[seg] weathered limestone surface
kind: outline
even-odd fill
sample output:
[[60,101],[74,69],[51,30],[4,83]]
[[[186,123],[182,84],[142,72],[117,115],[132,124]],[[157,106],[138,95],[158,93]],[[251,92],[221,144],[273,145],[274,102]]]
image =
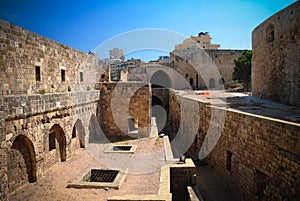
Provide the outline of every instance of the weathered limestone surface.
[[276,102],[298,106],[300,106],[300,20],[300,2],[298,1],[293,4],[273,15],[253,30],[252,35],[253,58],[252,71],[252,89],[253,95],[258,97]]
[[[170,53],[170,57],[171,65],[191,86],[204,89],[209,88],[218,88],[219,85],[227,84],[233,81],[232,78],[232,74],[234,66],[234,60],[238,58],[243,54],[244,50],[210,50],[206,49],[204,50],[200,50],[196,51],[199,55],[197,66],[194,66],[188,58],[196,52],[186,50],[178,51],[174,51]],[[215,80],[214,76],[207,78],[206,73],[202,73],[204,68],[211,68],[212,65],[218,70],[219,76],[222,78],[219,80]],[[203,76],[207,79],[212,81],[208,82],[205,82]]]
[[[0,74],[2,75],[0,79],[0,94],[6,95],[19,94],[35,94],[44,89],[47,93],[60,92],[64,92],[78,90],[86,90],[88,86],[93,89],[99,78],[101,72],[97,62],[97,56],[92,54],[88,55],[84,53],[34,33],[5,21],[0,20]],[[40,73],[37,77],[36,66],[40,67]],[[64,71],[64,78],[62,78],[62,71]],[[83,79],[79,78],[82,73]]]
[[138,136],[142,137],[145,136],[149,136],[150,130],[150,117],[151,97],[151,93],[150,86],[146,83],[100,83],[97,88],[101,90],[101,97],[99,101],[98,110],[97,114],[99,123],[101,127],[102,132],[106,135],[122,136],[126,136],[130,131],[130,124],[135,125],[136,129],[138,132]]
[[[188,138],[192,135],[196,136],[196,139],[190,143],[190,147],[186,154],[193,158],[197,158],[201,148],[208,149],[213,146],[212,152],[204,159],[211,166],[213,166],[220,176],[224,178],[234,188],[241,193],[244,200],[296,200],[299,198],[300,174],[300,163],[299,159],[300,153],[299,141],[300,137],[300,124],[289,122],[224,108],[213,107],[206,103],[194,100],[194,104],[190,104],[191,99],[170,93],[170,112],[172,128],[169,133],[173,139],[178,135],[182,135],[182,138]],[[181,118],[185,111],[195,111],[198,110],[198,122],[194,122],[195,118],[191,115],[190,118]],[[211,117],[214,112],[226,112],[224,125],[217,119]],[[190,126],[181,126],[185,122],[189,122],[189,125],[196,123],[199,127],[197,133],[191,133]],[[213,129],[213,135],[208,136],[208,129]],[[228,161],[228,152],[232,153],[231,162]],[[219,131],[221,135],[219,139],[215,139]],[[214,147],[213,141],[217,142]],[[183,106],[184,102],[188,103]]]
[[[51,40],[5,21],[0,20],[0,119],[0,196],[0,200],[7,200],[7,195],[26,183],[35,181],[42,176],[43,172],[59,161],[64,161],[71,156],[74,149],[85,146],[91,132],[96,132],[93,128],[97,127],[96,116],[97,105],[100,95],[99,91],[91,90],[99,80],[101,70],[98,65],[97,55],[89,55]],[[43,89],[46,94],[41,96]]]
[[[0,152],[1,156],[1,174],[3,174],[1,185],[3,185],[1,193],[3,199],[8,192],[11,192],[24,184],[28,182],[28,174],[33,174],[38,178],[42,176],[43,172],[56,163],[70,157],[75,148],[79,148],[79,140],[84,146],[89,137],[89,126],[93,116],[97,108],[97,104],[99,99],[99,91],[94,91],[71,92],[67,93],[24,96],[4,96],[0,109],[5,114],[3,119],[5,122],[1,131],[1,147]],[[49,150],[49,136],[53,132],[59,133],[55,140],[56,146],[53,150]],[[28,169],[28,165],[34,169]]]

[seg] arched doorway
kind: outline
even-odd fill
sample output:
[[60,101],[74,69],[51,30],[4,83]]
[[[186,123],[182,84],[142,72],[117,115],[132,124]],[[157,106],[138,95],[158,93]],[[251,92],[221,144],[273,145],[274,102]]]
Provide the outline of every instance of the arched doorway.
[[[36,159],[35,152],[33,144],[29,138],[24,135],[18,135],[13,142],[12,146],[8,153],[8,162],[7,166],[8,170],[8,180],[10,193],[11,192],[15,190],[19,187],[27,183],[28,182],[32,183],[37,181],[36,166]],[[15,176],[18,175],[17,177]]]
[[216,87],[215,79],[214,78],[210,78],[209,81],[209,89],[212,89]]
[[80,148],[84,148],[85,146],[85,133],[83,125],[81,120],[78,119],[75,123],[73,127],[72,134],[72,139],[74,139],[78,137],[79,141]]
[[152,85],[152,88],[171,88],[172,86],[172,82],[167,73],[161,70],[156,71],[151,77],[151,80],[150,81]]
[[62,162],[66,160],[66,140],[65,135],[63,129],[59,126],[61,125],[56,124],[52,126],[52,127],[49,131],[49,151],[55,150],[59,152],[60,161]]

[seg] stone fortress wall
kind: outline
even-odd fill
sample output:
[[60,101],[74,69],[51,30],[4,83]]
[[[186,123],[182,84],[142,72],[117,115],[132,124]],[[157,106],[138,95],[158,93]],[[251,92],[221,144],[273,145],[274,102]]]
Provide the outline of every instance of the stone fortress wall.
[[203,49],[203,54],[202,58],[207,58],[207,65],[214,65],[218,70],[220,74],[221,80],[215,80],[212,77],[207,85],[198,70],[196,70],[198,66],[194,67],[190,64],[188,60],[183,58],[182,55],[190,54],[191,50],[175,50],[170,53],[170,62],[171,67],[175,69],[178,73],[182,75],[190,85],[194,88],[206,89],[208,88],[212,89],[219,88],[219,86],[224,84],[226,85],[233,82],[232,78],[232,74],[234,66],[234,59],[238,58],[243,55],[244,50],[231,50],[207,49]]
[[88,88],[94,88],[95,84],[98,82],[101,70],[97,62],[98,60],[96,56],[92,54],[88,55],[84,53],[59,43],[17,26],[5,21],[0,20],[0,51],[1,55],[0,60],[1,72],[0,88],[1,94],[5,95],[26,94],[33,94],[37,93],[41,90],[44,90],[48,93],[56,93],[77,90],[85,90]]
[[252,69],[252,91],[254,96],[260,97],[260,98],[291,105],[300,106],[300,72],[299,68],[300,64],[300,5],[299,0],[293,4],[273,15],[253,30],[252,35],[253,58]]
[[[212,147],[212,152],[205,158],[205,162],[211,167],[213,167],[218,176],[224,180],[237,192],[238,192],[243,200],[297,200],[299,197],[300,160],[299,162],[300,150],[299,144],[300,124],[295,123],[248,113],[211,105],[208,103],[190,99],[182,96],[170,91],[169,96],[169,113],[168,128],[167,132],[171,139],[179,138],[183,145],[191,145],[185,156],[198,160],[200,149],[208,150]],[[221,115],[225,114],[225,119],[224,126],[221,119],[213,117],[213,113]],[[195,138],[191,139],[194,132],[194,125],[199,126],[195,134]],[[183,122],[190,122],[189,126],[185,126]],[[208,135],[209,128],[214,132]],[[173,153],[177,148],[173,144]],[[213,142],[218,142],[215,146]],[[184,114],[189,113],[193,115]]]
[[[117,83],[100,83],[97,87],[101,92],[101,96],[99,102],[98,108],[97,115],[101,130],[105,135],[110,136],[127,136],[129,132],[134,132],[133,135],[135,137],[139,136],[142,137],[149,137],[150,131],[150,119],[151,97],[151,89],[148,83],[133,83],[127,82],[125,83],[119,82]],[[101,141],[100,137],[95,136],[96,141]]]
[[[118,85],[118,92],[126,93],[132,89],[136,93],[131,97],[121,101],[120,107],[124,102],[129,101],[131,113],[122,120],[124,128],[117,128],[112,123],[111,115],[105,116],[116,84],[112,83],[96,85],[98,90],[94,90],[95,85],[100,79],[101,70],[97,65],[94,55],[88,58],[88,65],[85,65],[87,55],[71,48],[50,40],[4,21],[0,21],[0,29],[1,53],[0,64],[2,76],[0,86],[1,91],[0,106],[0,200],[7,200],[9,194],[26,183],[35,181],[41,177],[45,171],[56,163],[65,160],[70,157],[76,148],[83,147],[102,129],[109,133],[114,134],[129,127],[128,119],[132,119],[139,133],[147,136],[150,124],[150,114],[152,89],[148,83],[139,83]],[[299,124],[234,110],[223,107],[216,107],[203,102],[190,99],[171,91],[165,100],[163,95],[158,95],[162,106],[167,108],[168,113],[166,130],[170,133],[170,138],[174,139],[176,135],[181,135],[184,143],[190,143],[191,147],[187,150],[187,155],[196,158],[204,141],[213,142],[216,136],[207,136],[209,127],[213,125],[213,131],[222,133],[215,147],[205,160],[214,168],[220,176],[239,192],[244,200],[297,200],[299,196],[299,163],[299,138],[300,128]],[[256,78],[257,74],[258,64],[266,62],[259,58],[259,48],[256,44],[259,36],[259,27],[253,33],[254,47],[254,95],[261,96],[256,90],[262,87]],[[290,19],[291,24],[296,23],[298,18],[291,19],[289,15],[295,15],[299,9],[299,2],[296,3],[275,15],[279,19]],[[225,51],[219,54],[212,50],[210,54],[215,64],[223,63],[222,57],[239,57],[243,51]],[[221,123],[215,119],[211,119],[213,112],[222,112],[226,111],[224,128]],[[146,77],[149,82],[156,73],[157,78],[166,77],[167,72],[161,71],[157,73],[153,71],[152,77]],[[285,62],[297,62],[299,50],[293,52],[294,56],[288,57]],[[281,57],[282,52],[274,52],[271,62],[280,63],[276,59]],[[193,118],[184,120],[183,127],[180,127],[182,115],[191,114]],[[296,40],[295,44],[299,44],[298,32],[293,30],[294,36],[288,40]],[[227,70],[219,70],[226,83],[231,77],[226,78]],[[187,79],[196,73],[182,71],[181,76],[188,74]],[[296,100],[297,88],[293,89],[294,98],[288,100]],[[169,77],[170,82],[166,82],[167,86],[176,86]],[[195,138],[190,135],[193,129],[197,129]],[[41,89],[45,89],[46,95],[39,94]],[[298,81],[292,78],[289,82],[293,81],[296,86]],[[180,66],[187,62],[182,60]],[[274,78],[282,78],[276,74]],[[216,88],[219,82],[215,80]],[[269,92],[277,93],[274,89]],[[125,108],[118,108],[123,112]],[[275,28],[274,37],[277,37]],[[290,101],[289,104],[298,104]],[[264,37],[265,31],[260,35]],[[272,34],[272,26],[269,29]],[[119,93],[117,97],[122,98]],[[87,90],[88,86],[92,89]]]
[[35,181],[43,175],[44,171],[59,161],[64,161],[69,158],[76,148],[84,147],[89,135],[89,125],[97,124],[96,111],[100,93],[92,89],[99,80],[100,69],[95,55],[89,55],[51,40],[5,21],[0,20],[0,69],[1,73],[0,86],[0,149],[1,163],[0,175],[1,179],[0,190],[0,199],[5,200],[7,195],[26,183]]
[[94,127],[97,124],[96,113],[100,92],[95,90],[90,91],[82,91],[66,93],[49,94],[41,95],[28,95],[4,96],[0,105],[1,111],[1,147],[0,151],[1,161],[1,168],[0,172],[1,178],[1,183],[0,187],[1,191],[0,199],[5,200],[5,196],[28,182],[33,182],[40,178],[46,170],[53,166],[57,162],[64,161],[71,156],[75,149],[81,147],[85,147],[90,135],[92,135],[90,127]]

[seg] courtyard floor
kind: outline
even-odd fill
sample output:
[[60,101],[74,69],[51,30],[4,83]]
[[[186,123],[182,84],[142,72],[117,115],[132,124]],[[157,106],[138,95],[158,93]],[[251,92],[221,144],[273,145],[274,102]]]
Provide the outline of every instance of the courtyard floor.
[[[160,171],[152,171],[145,174],[138,173],[132,174],[128,173],[124,183],[119,190],[111,189],[86,189],[66,188],[68,182],[72,181],[76,177],[82,173],[86,169],[90,167],[95,167],[106,168],[100,161],[101,161],[97,156],[93,156],[89,150],[85,149],[77,149],[72,155],[70,159],[65,162],[58,163],[48,170],[44,174],[37,182],[27,184],[9,196],[9,200],[32,201],[37,201],[41,200],[48,201],[63,201],[68,200],[72,201],[76,200],[80,201],[99,200],[101,201],[113,196],[129,194],[157,194],[160,180]],[[163,142],[161,138],[155,137],[156,138],[140,139],[122,142],[126,144],[133,144],[138,145],[136,151],[137,154],[149,153],[157,151],[163,147]],[[90,146],[95,147],[95,144]],[[126,161],[122,162],[126,164]]]

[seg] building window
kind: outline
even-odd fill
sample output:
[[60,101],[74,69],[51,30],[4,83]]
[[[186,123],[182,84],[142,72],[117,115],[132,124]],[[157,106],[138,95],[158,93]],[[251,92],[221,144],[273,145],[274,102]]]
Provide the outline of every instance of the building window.
[[102,74],[101,77],[103,80],[105,78],[105,74]]
[[226,168],[229,172],[231,169],[232,157],[232,153],[228,151],[226,152],[227,156],[226,164]]
[[52,149],[56,149],[55,134],[55,132],[51,133],[49,135],[49,151],[54,150]]
[[266,32],[266,36],[267,42],[273,42],[274,40],[274,25],[271,24],[267,27]]
[[80,82],[83,82],[83,72],[80,72]]
[[61,81],[64,82],[65,82],[65,70],[63,69],[61,69]]
[[193,78],[190,78],[190,85],[193,86],[195,84],[193,82]]
[[36,80],[37,82],[41,81],[41,77],[40,66],[36,66],[35,69]]
[[185,74],[186,79],[188,76],[188,74]]

